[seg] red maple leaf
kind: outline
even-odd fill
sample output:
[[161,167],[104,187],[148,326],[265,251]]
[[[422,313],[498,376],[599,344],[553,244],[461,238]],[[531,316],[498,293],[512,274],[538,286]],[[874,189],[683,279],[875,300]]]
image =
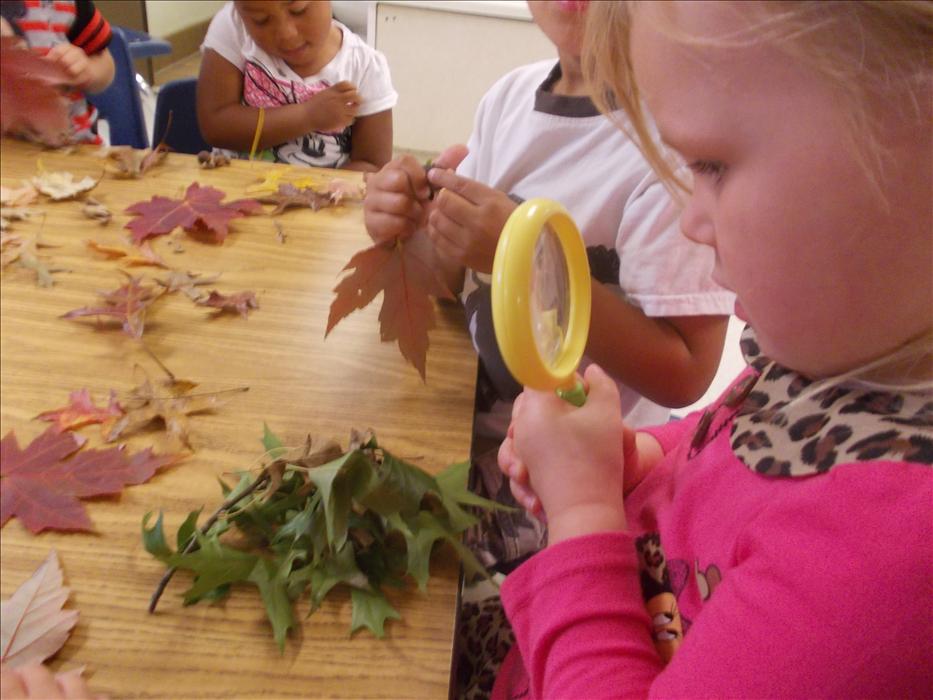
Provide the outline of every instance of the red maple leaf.
[[98,307],[84,307],[67,312],[61,317],[69,319],[88,316],[103,316],[110,317],[121,322],[124,332],[135,338],[141,338],[144,330],[145,311],[162,293],[151,286],[145,286],[141,284],[141,278],[137,278],[127,275],[130,282],[112,291],[99,293],[103,301],[103,305]]
[[385,293],[379,316],[382,341],[396,340],[402,354],[419,372],[424,380],[426,355],[429,343],[428,331],[435,326],[432,297],[454,299],[440,275],[434,249],[426,233],[420,231],[403,242],[398,240],[389,246],[378,245],[357,252],[343,270],[353,270],[334,287],[335,296],[331,305],[325,337],[347,315],[368,305],[380,291]]
[[0,132],[20,134],[53,145],[61,145],[67,141],[69,134],[68,103],[59,87],[69,82],[69,76],[60,66],[33,53],[16,37],[1,37],[0,42],[0,116]]
[[208,296],[197,299],[195,303],[202,306],[212,307],[218,309],[218,313],[229,312],[237,312],[244,318],[248,317],[248,314],[251,309],[258,309],[259,305],[254,292],[250,291],[244,291],[229,295],[222,294],[216,290],[211,290]]
[[18,517],[26,528],[35,533],[48,529],[67,531],[92,531],[92,524],[84,507],[78,499],[98,496],[118,494],[125,486],[144,483],[159,470],[179,462],[184,455],[154,455],[150,448],[129,456],[122,446],[101,450],[80,450],[86,441],[69,432],[61,433],[51,426],[24,450],[20,449],[13,431],[7,434],[0,443],[0,528],[12,517]]
[[263,210],[261,204],[254,199],[242,199],[222,204],[225,193],[209,186],[202,187],[195,181],[188,188],[183,199],[179,200],[156,195],[149,202],[137,202],[124,210],[139,217],[126,224],[126,228],[131,230],[133,242],[138,245],[148,238],[166,234],[180,226],[187,232],[197,234],[213,242],[222,243],[227,235],[229,222],[233,219]]
[[111,390],[109,403],[106,408],[96,406],[91,398],[89,390],[85,388],[81,390],[72,392],[69,397],[69,402],[67,406],[38,414],[37,419],[54,423],[54,427],[60,432],[72,430],[94,423],[104,423],[114,418],[121,416],[125,413],[116,398],[116,392]]

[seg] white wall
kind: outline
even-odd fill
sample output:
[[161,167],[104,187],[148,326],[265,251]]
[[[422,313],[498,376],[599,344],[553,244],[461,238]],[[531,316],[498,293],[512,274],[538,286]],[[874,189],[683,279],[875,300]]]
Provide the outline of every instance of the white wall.
[[518,66],[545,58],[557,59],[556,49],[531,20],[525,3],[498,0],[486,3],[471,1],[376,2],[373,23],[369,28],[375,39],[375,46],[386,55],[399,101],[393,112],[395,147],[403,149],[437,152],[449,145],[466,141],[472,129],[476,109],[480,99],[496,79]]
[[187,28],[209,19],[225,4],[224,0],[198,0],[183,2],[164,0],[146,0],[145,4],[148,20],[148,28],[151,35],[163,37]]

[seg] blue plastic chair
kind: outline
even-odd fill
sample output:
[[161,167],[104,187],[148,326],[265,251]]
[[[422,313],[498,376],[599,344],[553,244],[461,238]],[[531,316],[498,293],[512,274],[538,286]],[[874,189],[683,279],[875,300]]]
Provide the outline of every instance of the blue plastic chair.
[[[196,111],[196,78],[189,78],[169,82],[159,88],[154,119],[153,144],[161,143],[165,136],[165,143],[173,151],[181,153],[196,154],[203,150],[211,151],[211,147],[204,139],[199,128]],[[166,136],[166,130],[170,111],[172,115],[171,125]]]
[[97,108],[101,117],[108,121],[110,132],[110,144],[115,145],[127,145],[137,148],[145,148],[149,146],[149,142],[141,99],[131,52],[125,35],[119,27],[112,27],[113,37],[109,47],[115,66],[115,76],[110,86],[101,93],[87,96],[89,102]]

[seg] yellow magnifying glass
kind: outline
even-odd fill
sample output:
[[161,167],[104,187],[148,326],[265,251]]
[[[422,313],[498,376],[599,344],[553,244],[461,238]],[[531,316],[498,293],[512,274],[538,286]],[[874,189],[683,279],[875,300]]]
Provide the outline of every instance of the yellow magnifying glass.
[[524,201],[511,215],[501,233],[493,263],[491,297],[494,329],[501,354],[511,374],[524,386],[539,390],[553,390],[574,405],[581,406],[586,401],[583,385],[573,377],[586,347],[591,311],[591,283],[585,244],[569,213],[557,202],[541,198]]

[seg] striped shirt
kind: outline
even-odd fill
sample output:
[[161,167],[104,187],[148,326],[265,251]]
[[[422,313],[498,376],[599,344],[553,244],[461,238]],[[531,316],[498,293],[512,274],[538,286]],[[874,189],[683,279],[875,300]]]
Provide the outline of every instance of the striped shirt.
[[[22,2],[3,2],[3,14],[18,33],[22,35],[31,49],[40,55],[46,55],[52,47],[68,41],[82,49],[90,56],[105,50],[111,41],[112,33],[110,24],[90,0],[65,1],[61,0],[26,0]],[[69,114],[72,125],[72,141],[77,142],[101,144],[102,140],[96,133],[97,110],[87,102],[82,91],[78,89],[71,89],[65,93],[70,103]]]

